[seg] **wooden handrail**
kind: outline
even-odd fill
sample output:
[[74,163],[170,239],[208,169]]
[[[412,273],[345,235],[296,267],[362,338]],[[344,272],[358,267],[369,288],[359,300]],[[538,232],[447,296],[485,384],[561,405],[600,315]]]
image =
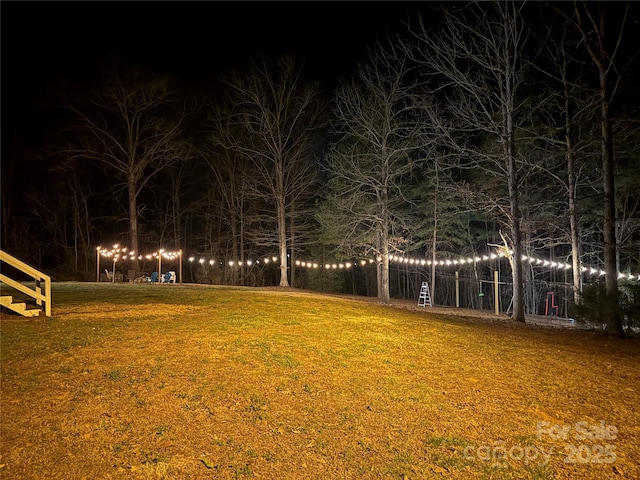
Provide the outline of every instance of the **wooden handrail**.
[[[35,287],[32,289],[10,278],[3,274],[0,274],[0,281],[35,299],[35,303],[39,306],[44,306],[45,316],[51,316],[51,278],[47,275],[4,251],[0,250],[0,261],[4,262],[19,270],[34,279],[36,283]],[[44,281],[44,294],[40,284]]]

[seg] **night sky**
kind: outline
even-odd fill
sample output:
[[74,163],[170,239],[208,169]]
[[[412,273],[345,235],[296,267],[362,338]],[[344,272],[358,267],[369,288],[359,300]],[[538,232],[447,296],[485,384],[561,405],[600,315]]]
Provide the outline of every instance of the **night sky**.
[[113,54],[145,66],[173,72],[184,87],[202,84],[230,67],[240,67],[257,51],[273,54],[292,52],[303,57],[310,75],[323,81],[329,89],[340,75],[349,74],[365,47],[385,32],[385,28],[398,29],[404,19],[424,6],[424,2],[185,2],[59,2],[1,1],[2,127],[4,140],[16,130],[38,129],[44,121],[40,117],[48,86],[54,82],[83,82],[95,75],[97,61]]

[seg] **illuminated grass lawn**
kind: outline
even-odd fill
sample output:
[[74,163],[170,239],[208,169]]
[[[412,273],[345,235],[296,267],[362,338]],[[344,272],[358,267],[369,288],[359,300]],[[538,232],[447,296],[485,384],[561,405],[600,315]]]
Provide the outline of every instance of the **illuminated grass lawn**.
[[0,475],[3,479],[82,478],[263,478],[267,479],[470,478],[640,478],[640,391],[640,350],[636,341],[613,339],[582,331],[545,330],[500,321],[432,315],[428,309],[413,311],[354,300],[290,291],[172,285],[62,284],[54,284],[54,317],[29,319],[3,314],[1,322],[1,374]]

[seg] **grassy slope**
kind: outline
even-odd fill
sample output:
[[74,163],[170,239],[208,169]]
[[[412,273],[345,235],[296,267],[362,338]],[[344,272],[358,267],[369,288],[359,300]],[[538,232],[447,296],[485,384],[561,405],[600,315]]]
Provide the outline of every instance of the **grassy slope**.
[[[640,420],[635,412],[639,403],[638,344],[579,332],[554,331],[444,317],[307,293],[169,285],[62,284],[54,284],[54,317],[29,319],[3,315],[1,322],[1,377],[0,475],[5,478],[483,478],[640,478]],[[570,427],[565,439],[545,434],[538,438],[537,423]],[[596,438],[601,422],[618,430],[607,438],[577,439],[583,426]],[[542,453],[552,452],[547,463]]]

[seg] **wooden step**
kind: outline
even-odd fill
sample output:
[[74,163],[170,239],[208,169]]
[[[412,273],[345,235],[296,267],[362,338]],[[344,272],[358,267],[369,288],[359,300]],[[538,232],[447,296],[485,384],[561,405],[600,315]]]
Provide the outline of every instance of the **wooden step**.
[[39,308],[27,308],[26,302],[13,302],[12,296],[4,295],[0,297],[0,305],[5,307],[21,315],[26,317],[30,317],[39,316],[41,309]]

